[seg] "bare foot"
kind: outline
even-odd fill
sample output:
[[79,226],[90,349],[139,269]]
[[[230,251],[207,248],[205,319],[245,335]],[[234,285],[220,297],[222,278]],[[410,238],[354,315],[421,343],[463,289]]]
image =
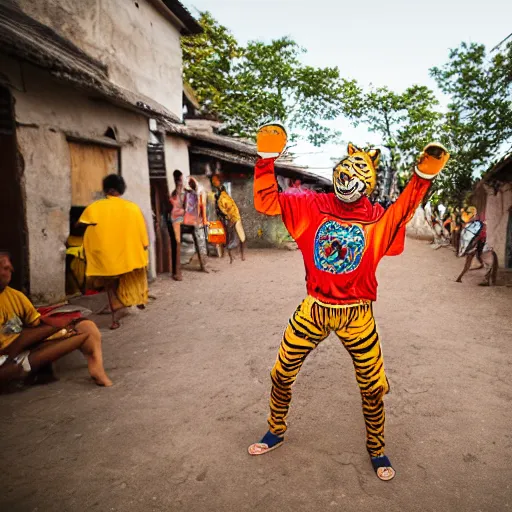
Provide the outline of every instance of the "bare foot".
[[176,274],[172,276],[173,280],[178,281],[182,281],[182,276],[180,275],[176,275]]
[[460,279],[458,279],[454,282],[461,283],[462,283],[462,280]]
[[113,382],[109,379],[107,375],[104,372],[103,376],[92,376],[91,374],[91,377],[95,383],[97,385],[101,387],[109,387],[113,386]]
[[113,321],[110,327],[111,330],[115,330],[119,328],[120,327],[120,323],[117,321]]
[[112,381],[108,377],[105,372],[101,358],[97,358],[93,356],[87,356],[88,369],[91,377],[94,381],[96,385],[104,387],[109,387],[113,385]]

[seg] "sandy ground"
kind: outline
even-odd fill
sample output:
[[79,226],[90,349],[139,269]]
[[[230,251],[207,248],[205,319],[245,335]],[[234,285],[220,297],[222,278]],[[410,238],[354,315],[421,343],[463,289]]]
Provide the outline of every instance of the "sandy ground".
[[250,458],[245,449],[265,432],[270,372],[286,321],[305,293],[301,257],[297,251],[251,251],[247,263],[213,260],[211,275],[185,271],[183,283],[176,283],[164,276],[151,287],[156,299],[146,311],[130,314],[117,332],[104,331],[105,362],[115,387],[101,390],[90,383],[81,354],[73,354],[57,365],[60,382],[1,396],[1,460],[0,509],[7,511],[305,511],[505,511],[512,508],[512,386],[510,381],[512,357],[512,287],[478,288],[481,272],[472,272],[461,285],[452,282],[464,263],[447,250],[434,251],[425,243],[408,239],[405,255],[385,259],[379,271],[380,295],[376,310],[392,392],[387,396],[387,451],[398,472],[394,482],[381,483],[372,471],[364,444],[364,428],[358,392],[350,359],[338,340],[331,336],[307,359],[296,385],[287,438],[282,448],[262,457]]

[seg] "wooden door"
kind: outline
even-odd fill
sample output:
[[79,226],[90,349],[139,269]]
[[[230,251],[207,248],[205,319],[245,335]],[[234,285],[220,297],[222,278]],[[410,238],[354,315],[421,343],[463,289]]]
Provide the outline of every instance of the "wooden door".
[[86,206],[94,201],[103,197],[102,186],[102,179],[109,174],[115,174],[119,173],[119,149],[110,147],[86,143],[74,142],[69,142],[71,165],[72,206]]

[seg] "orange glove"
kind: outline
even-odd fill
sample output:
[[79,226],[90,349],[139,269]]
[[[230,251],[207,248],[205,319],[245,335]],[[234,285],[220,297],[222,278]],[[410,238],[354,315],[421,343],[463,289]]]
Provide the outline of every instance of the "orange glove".
[[287,134],[285,129],[280,123],[268,123],[259,128],[257,135],[257,151],[259,156],[263,158],[278,158],[283,151],[287,142]]
[[429,143],[424,149],[419,158],[416,168],[416,172],[421,178],[431,179],[441,172],[449,159],[450,155],[446,149],[439,143]]

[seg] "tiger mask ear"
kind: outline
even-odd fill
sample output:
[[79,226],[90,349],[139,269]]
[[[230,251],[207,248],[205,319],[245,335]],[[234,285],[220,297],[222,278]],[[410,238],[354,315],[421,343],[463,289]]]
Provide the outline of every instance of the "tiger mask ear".
[[349,156],[353,155],[355,153],[363,151],[351,143],[348,143],[348,146],[347,151]]
[[372,149],[367,152],[367,154],[371,159],[375,170],[378,166],[381,152],[379,149]]

